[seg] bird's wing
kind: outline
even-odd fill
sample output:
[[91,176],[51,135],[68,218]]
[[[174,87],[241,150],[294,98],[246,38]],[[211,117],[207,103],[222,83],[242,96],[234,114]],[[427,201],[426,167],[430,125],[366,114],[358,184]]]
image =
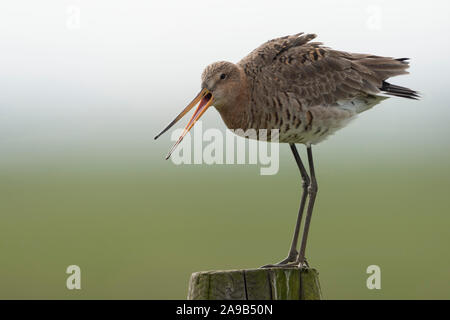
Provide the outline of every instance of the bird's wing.
[[277,94],[281,92],[289,92],[295,94],[303,106],[328,105],[336,105],[337,101],[348,100],[361,95],[376,94],[380,92],[387,78],[398,75],[407,73],[408,64],[407,59],[396,59],[366,54],[355,54],[330,49],[317,42],[309,42],[317,36],[313,34],[297,34],[297,35],[274,39],[265,43],[251,53],[239,63],[244,69],[248,76],[253,79],[257,91],[262,90],[268,94]]

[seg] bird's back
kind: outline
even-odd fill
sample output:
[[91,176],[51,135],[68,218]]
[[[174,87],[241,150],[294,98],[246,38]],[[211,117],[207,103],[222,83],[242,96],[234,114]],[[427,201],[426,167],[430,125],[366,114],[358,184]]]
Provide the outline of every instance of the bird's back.
[[238,63],[244,70],[248,78],[250,98],[248,127],[258,129],[280,129],[280,142],[304,143],[317,143],[348,123],[355,115],[372,107],[387,98],[378,94],[382,93],[413,99],[418,97],[415,91],[385,82],[388,78],[407,73],[408,59],[397,59],[366,54],[356,54],[330,49],[317,42],[309,42],[317,36],[313,34],[298,34],[268,41],[253,51]]

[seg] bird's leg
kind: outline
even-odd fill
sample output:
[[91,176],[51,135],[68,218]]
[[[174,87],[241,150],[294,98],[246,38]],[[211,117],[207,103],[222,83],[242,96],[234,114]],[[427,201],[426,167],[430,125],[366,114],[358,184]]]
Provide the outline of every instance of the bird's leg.
[[317,181],[316,179],[314,166],[311,146],[309,145],[307,148],[308,159],[310,172],[310,176],[311,180],[308,189],[309,196],[309,200],[307,212],[301,245],[300,252],[297,258],[296,262],[299,267],[308,266],[305,257],[305,253],[308,234],[309,229],[311,220],[312,213],[318,189]]
[[310,183],[310,179],[306,170],[302,162],[299,154],[295,145],[296,144],[290,144],[291,149],[299,169],[301,175],[302,181],[302,194],[299,208],[298,213],[297,220],[291,245],[289,253],[287,258],[279,263],[282,264],[289,262],[294,262],[298,254],[297,249],[298,240],[301,224],[302,219],[307,197],[308,194],[307,189]]
[[310,183],[310,179],[306,170],[302,162],[299,154],[295,145],[296,144],[291,143],[290,146],[291,149],[301,174],[302,182],[302,194],[298,213],[297,220],[291,245],[288,255],[285,259],[274,265],[267,265],[263,267],[282,266],[290,266],[289,263],[296,261],[298,255],[297,248],[298,241],[302,218],[308,193],[307,189]]

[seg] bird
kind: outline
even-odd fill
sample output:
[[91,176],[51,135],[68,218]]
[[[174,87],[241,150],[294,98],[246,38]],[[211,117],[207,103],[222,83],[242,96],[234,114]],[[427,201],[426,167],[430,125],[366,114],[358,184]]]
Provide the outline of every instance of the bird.
[[[388,82],[388,78],[409,73],[409,58],[396,58],[334,50],[325,46],[320,42],[313,42],[317,34],[298,33],[267,41],[255,49],[237,63],[222,61],[212,63],[205,68],[201,76],[201,90],[188,106],[166,127],[154,138],[156,139],[168,130],[196,105],[198,106],[180,137],[169,151],[166,160],[189,131],[210,106],[214,106],[229,129],[244,132],[249,129],[262,130],[278,130],[277,142],[289,145],[300,172],[302,190],[297,218],[291,243],[287,257],[278,263],[266,265],[262,267],[290,267],[309,268],[305,255],[307,240],[318,187],[313,157],[312,146],[321,142],[356,118],[359,114],[372,108],[390,96],[417,100],[421,97],[417,91]],[[307,170],[298,152],[296,144],[303,144],[306,148],[309,171]],[[300,244],[298,243],[305,209],[306,213]],[[273,137],[269,135],[266,141],[271,141]]]

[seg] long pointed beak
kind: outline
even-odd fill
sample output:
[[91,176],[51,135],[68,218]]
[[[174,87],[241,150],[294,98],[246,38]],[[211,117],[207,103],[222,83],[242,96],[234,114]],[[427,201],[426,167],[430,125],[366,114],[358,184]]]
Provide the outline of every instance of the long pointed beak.
[[166,161],[178,145],[182,141],[184,137],[190,130],[207,109],[210,107],[214,100],[213,96],[207,89],[203,89],[181,113],[163,130],[153,139],[156,139],[172,127],[176,123],[187,113],[200,101],[198,106],[192,117],[188,123],[180,137],[177,141],[172,147],[166,157]]

